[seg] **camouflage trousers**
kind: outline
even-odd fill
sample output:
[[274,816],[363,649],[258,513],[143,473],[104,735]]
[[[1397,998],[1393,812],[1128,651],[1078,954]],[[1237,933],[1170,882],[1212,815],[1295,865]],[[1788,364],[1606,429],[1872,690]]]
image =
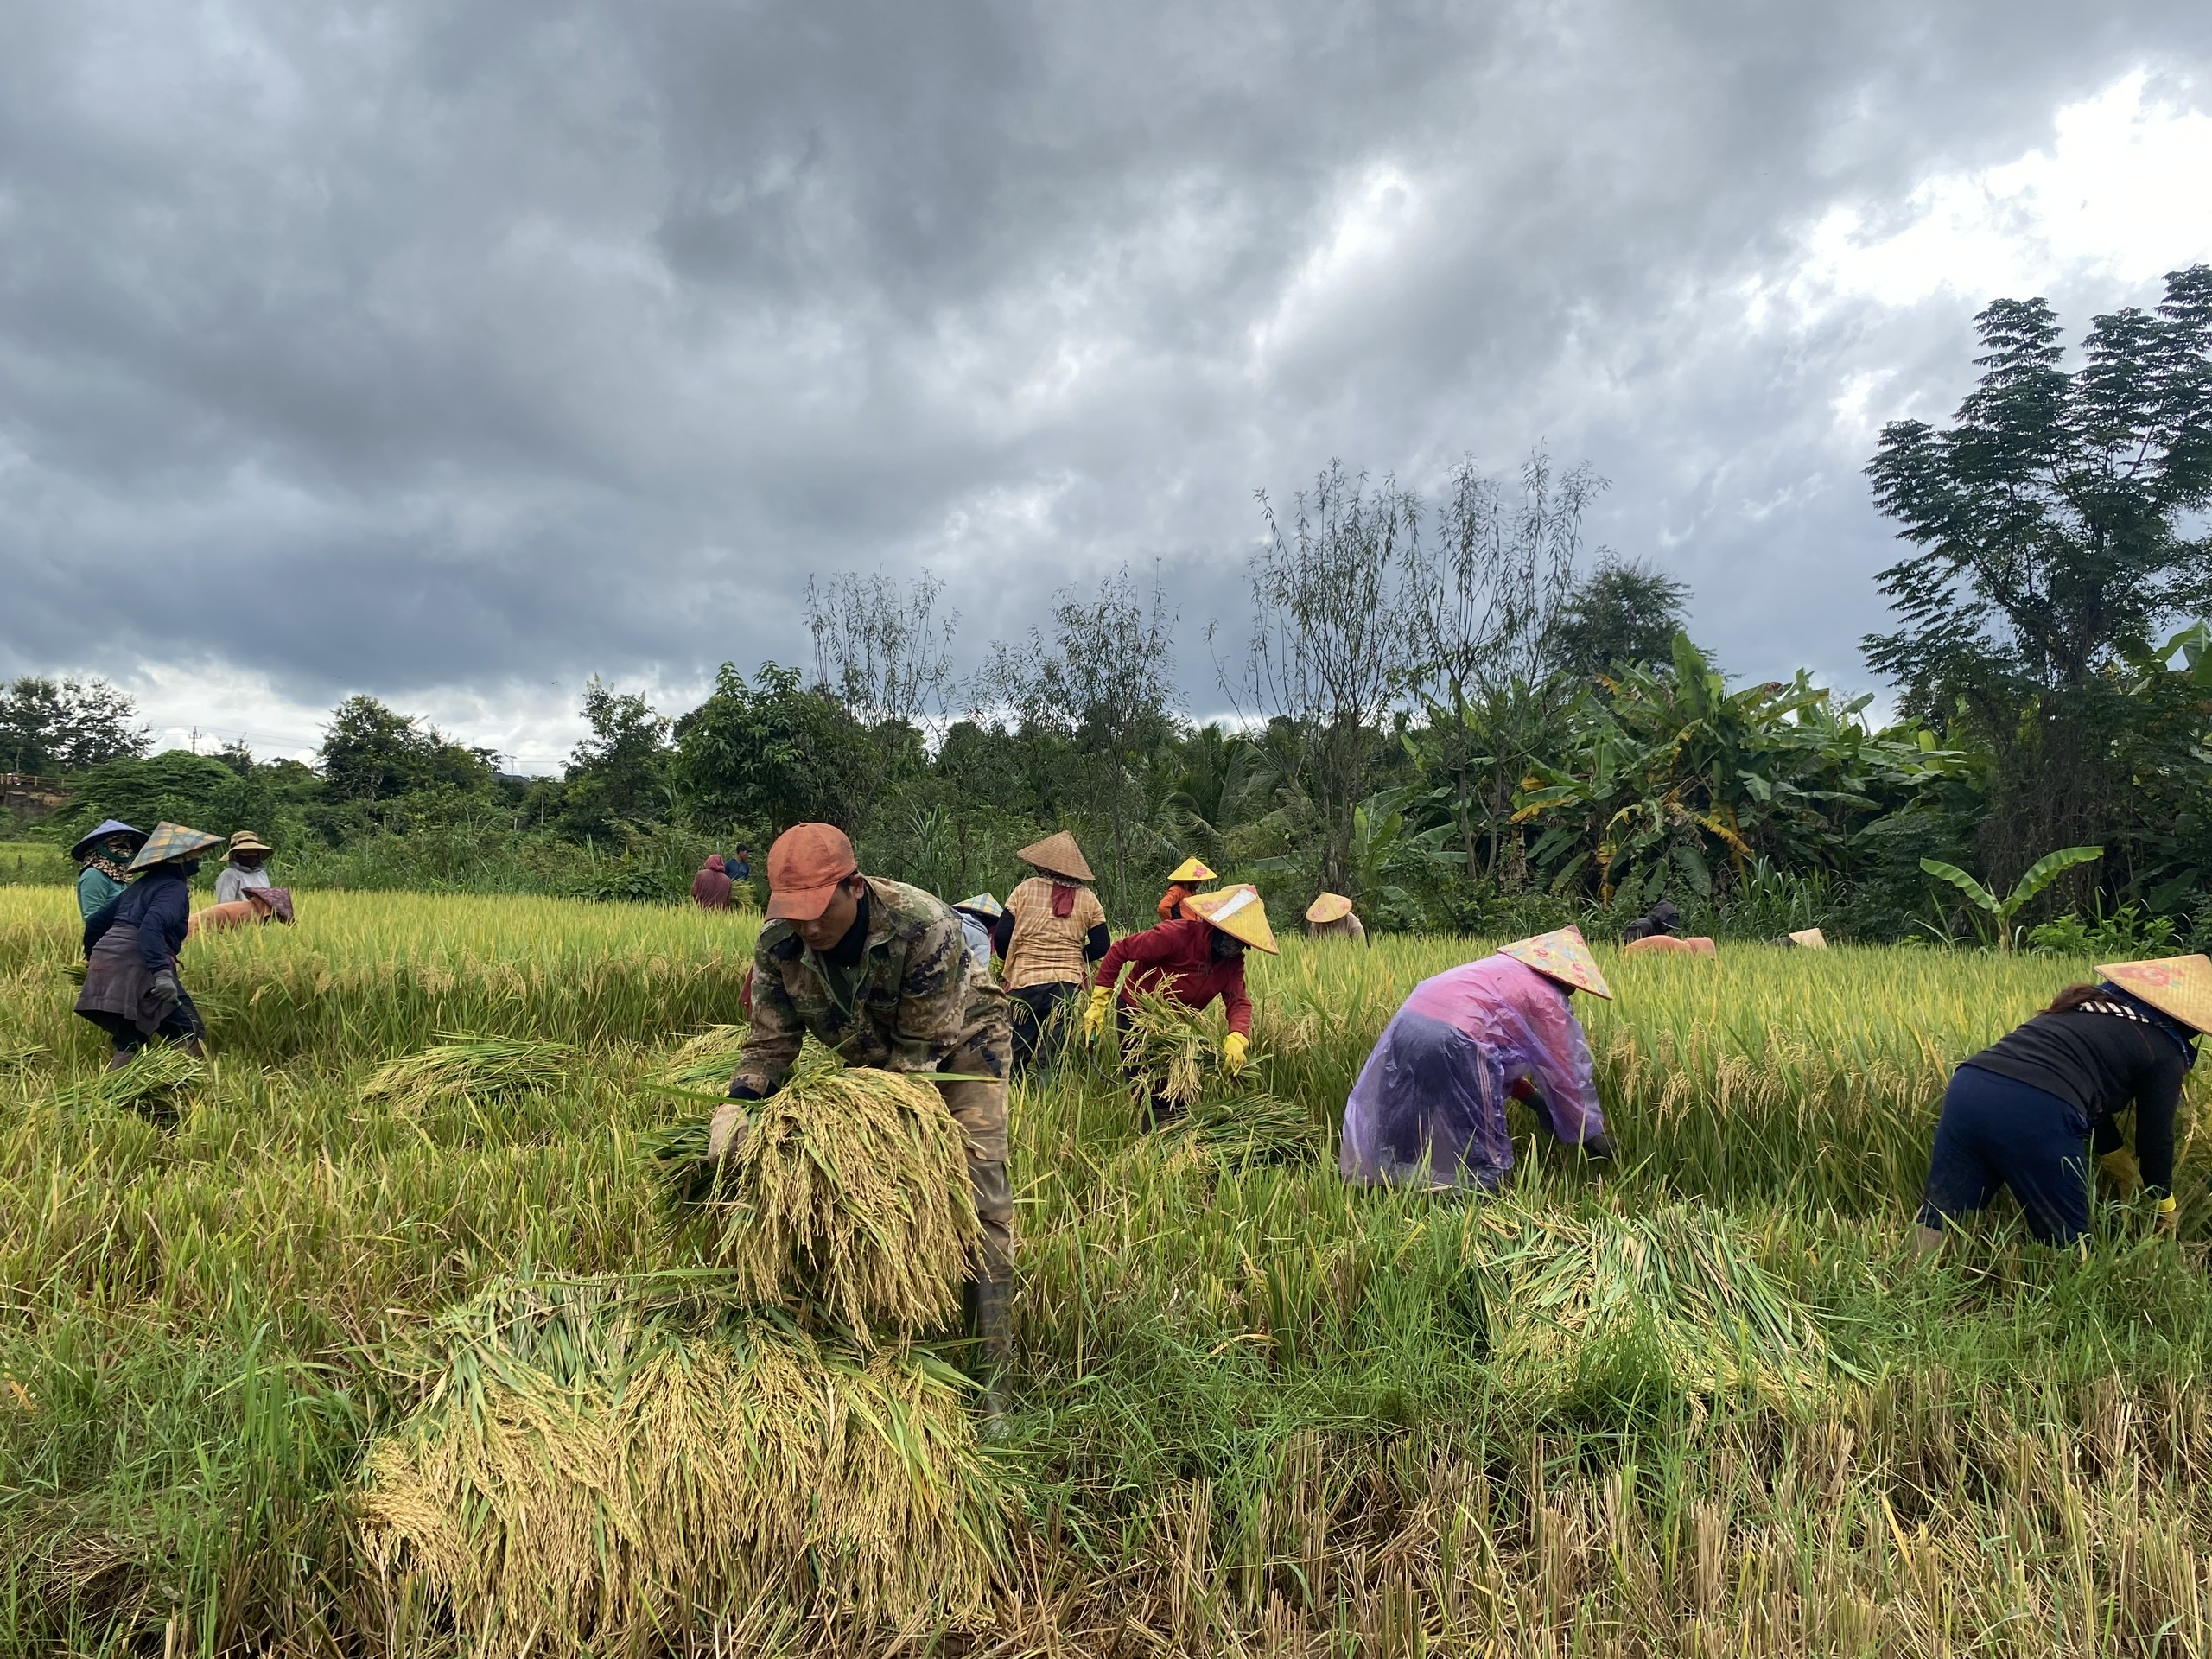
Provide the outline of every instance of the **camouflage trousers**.
[[1007,1085],[1012,1046],[1009,1029],[1002,1010],[995,1020],[955,1047],[938,1065],[942,1071],[987,1077],[991,1081],[946,1083],[938,1086],[949,1109],[964,1134],[974,1202],[982,1224],[984,1266],[982,1277],[995,1283],[1011,1279],[1014,1210],[1008,1171]]

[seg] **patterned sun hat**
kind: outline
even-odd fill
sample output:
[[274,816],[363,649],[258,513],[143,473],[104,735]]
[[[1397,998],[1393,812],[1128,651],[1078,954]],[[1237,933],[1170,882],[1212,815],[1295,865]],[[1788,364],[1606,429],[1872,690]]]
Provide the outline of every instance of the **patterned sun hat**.
[[994,920],[1003,913],[1003,907],[991,893],[983,892],[960,901],[951,907],[957,910],[974,913],[981,917]]
[[2212,959],[2202,953],[2175,957],[2099,966],[2097,971],[2112,983],[2200,1033],[2212,1033]]
[[1499,951],[1559,982],[1610,1001],[1613,995],[1578,926],[1570,926],[1503,945]]
[[143,869],[162,862],[187,859],[223,843],[222,837],[165,821],[158,823],[132,861],[130,869]]
[[1187,911],[1242,943],[1271,955],[1280,954],[1263,904],[1256,889],[1249,885],[1240,885],[1220,892],[1192,896],[1183,901]]
[[1064,830],[1020,849],[1015,855],[1045,874],[1082,884],[1094,880],[1093,872],[1073,835]]
[[1217,880],[1217,873],[1196,857],[1188,857],[1170,874],[1168,879],[1171,883],[1186,884],[1195,881]]
[[1352,901],[1346,896],[1325,891],[1314,899],[1305,913],[1305,919],[1313,925],[1324,925],[1338,920],[1350,914],[1353,908]]

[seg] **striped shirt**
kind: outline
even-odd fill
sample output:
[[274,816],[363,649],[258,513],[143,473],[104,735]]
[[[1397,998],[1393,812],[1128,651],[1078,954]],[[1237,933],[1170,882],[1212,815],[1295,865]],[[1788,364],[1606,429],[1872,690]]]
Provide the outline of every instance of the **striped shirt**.
[[1100,901],[1089,887],[1073,887],[1074,899],[1069,914],[1063,918],[1053,914],[1054,889],[1070,885],[1038,875],[1020,882],[1008,897],[1005,909],[1014,923],[1002,967],[1002,983],[1010,991],[1047,983],[1089,983],[1091,971],[1084,950],[1093,928],[1105,925],[1106,918]]

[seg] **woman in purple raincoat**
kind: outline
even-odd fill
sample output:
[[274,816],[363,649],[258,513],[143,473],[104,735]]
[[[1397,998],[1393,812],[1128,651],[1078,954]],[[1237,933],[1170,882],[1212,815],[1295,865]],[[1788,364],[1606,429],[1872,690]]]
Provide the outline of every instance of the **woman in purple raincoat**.
[[1571,927],[1502,947],[1497,953],[1433,976],[1417,985],[1386,1028],[1366,1063],[1347,1104],[1339,1160],[1343,1177],[1364,1183],[1495,1191],[1514,1162],[1504,1105],[1509,1096],[1525,1100],[1558,1140],[1599,1160],[1611,1157],[1587,1043],[1568,1001],[1576,988],[1611,1000],[1611,993],[1578,928]]

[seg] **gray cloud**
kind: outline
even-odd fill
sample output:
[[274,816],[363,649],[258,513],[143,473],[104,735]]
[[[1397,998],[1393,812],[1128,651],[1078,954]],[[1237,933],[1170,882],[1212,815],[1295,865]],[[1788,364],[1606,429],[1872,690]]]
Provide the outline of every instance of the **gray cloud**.
[[[1945,294],[1900,308],[1845,296],[1799,316],[1755,302],[1802,264],[1808,229],[1839,203],[1891,213],[1931,173],[1993,166],[2049,140],[2054,111],[2144,67],[2182,100],[2212,51],[2212,15],[2184,3],[1368,5],[572,4],[0,3],[0,669],[199,664],[265,673],[283,697],[321,705],[353,689],[455,696],[608,675],[694,685],[721,660],[803,656],[798,601],[810,570],[930,565],[979,636],[1027,626],[1058,587],[1132,559],[1170,572],[1193,702],[1211,701],[1202,621],[1239,626],[1255,486],[1285,493],[1331,455],[1429,482],[1467,450],[1503,470],[1540,437],[1614,480],[1594,537],[1667,564],[1697,585],[1696,626],[1732,667],[1764,674],[1805,662],[1850,680],[1890,546],[1858,478],[1866,433],[1836,410],[1855,376],[1872,383],[1871,416],[1949,405],[1966,379],[1967,302]],[[92,602],[85,573],[160,572],[130,603]],[[2128,298],[2087,278],[2054,292],[2073,320]]]

